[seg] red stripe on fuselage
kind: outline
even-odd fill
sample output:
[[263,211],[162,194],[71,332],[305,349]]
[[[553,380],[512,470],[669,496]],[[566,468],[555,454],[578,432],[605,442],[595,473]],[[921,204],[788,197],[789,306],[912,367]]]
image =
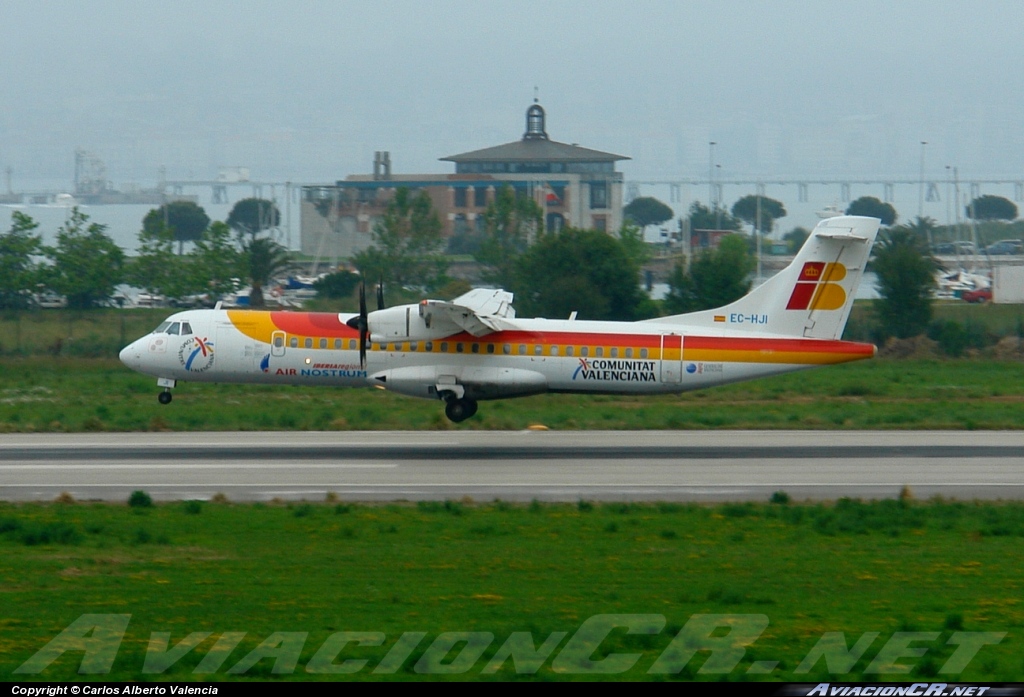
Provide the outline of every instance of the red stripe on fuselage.
[[271,312],[271,320],[279,329],[288,333],[301,336],[333,338],[337,337],[352,338],[358,336],[358,331],[349,327],[340,320],[337,314],[325,313],[309,313]]

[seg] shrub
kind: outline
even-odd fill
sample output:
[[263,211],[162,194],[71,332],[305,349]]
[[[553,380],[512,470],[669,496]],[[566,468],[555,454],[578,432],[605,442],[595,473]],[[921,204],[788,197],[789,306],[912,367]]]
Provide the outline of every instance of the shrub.
[[128,506],[135,508],[149,508],[153,506],[153,502],[149,494],[141,490],[137,490],[132,492],[128,500]]

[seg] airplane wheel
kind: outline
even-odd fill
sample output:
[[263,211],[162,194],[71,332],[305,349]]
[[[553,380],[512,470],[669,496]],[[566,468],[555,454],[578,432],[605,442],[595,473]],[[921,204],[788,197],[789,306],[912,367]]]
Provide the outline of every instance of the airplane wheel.
[[477,410],[477,404],[474,400],[466,399],[457,399],[447,402],[445,409],[446,415],[452,422],[459,423],[469,418],[475,414]]
[[158,398],[159,402],[164,405],[169,404],[172,400],[172,394],[168,391],[159,393]]

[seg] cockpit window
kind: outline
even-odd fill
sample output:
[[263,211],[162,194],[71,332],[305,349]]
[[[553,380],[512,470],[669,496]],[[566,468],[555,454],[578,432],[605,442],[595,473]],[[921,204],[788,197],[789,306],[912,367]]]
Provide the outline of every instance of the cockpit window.
[[172,335],[178,335],[180,331],[180,322],[174,322],[170,324],[167,330],[167,334]]
[[189,322],[181,322],[181,335],[190,335],[193,333]]
[[171,322],[167,321],[163,321],[152,333],[156,334],[166,333],[167,330],[171,323]]

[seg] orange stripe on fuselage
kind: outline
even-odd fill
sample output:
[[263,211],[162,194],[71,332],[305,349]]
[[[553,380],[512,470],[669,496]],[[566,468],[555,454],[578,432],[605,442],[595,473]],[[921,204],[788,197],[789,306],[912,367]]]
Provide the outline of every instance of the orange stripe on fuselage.
[[870,344],[832,340],[713,337],[687,336],[684,340],[684,360],[710,362],[775,363],[817,365],[839,363],[873,357],[876,348]]
[[[873,357],[876,348],[870,344],[833,340],[698,336],[683,336],[683,360],[707,362],[772,363],[815,365],[839,363]],[[511,330],[491,334],[478,338],[464,332],[432,340],[437,349],[443,341],[452,346],[459,342],[470,344],[523,344],[552,346],[642,348],[649,349],[648,359],[661,359],[662,334],[633,334],[621,333]],[[335,313],[269,312],[229,310],[228,316],[233,325],[247,337],[269,344],[274,331],[283,331],[292,336],[319,338],[358,338],[358,332],[344,324]],[[668,347],[667,359],[679,360],[678,347]]]

